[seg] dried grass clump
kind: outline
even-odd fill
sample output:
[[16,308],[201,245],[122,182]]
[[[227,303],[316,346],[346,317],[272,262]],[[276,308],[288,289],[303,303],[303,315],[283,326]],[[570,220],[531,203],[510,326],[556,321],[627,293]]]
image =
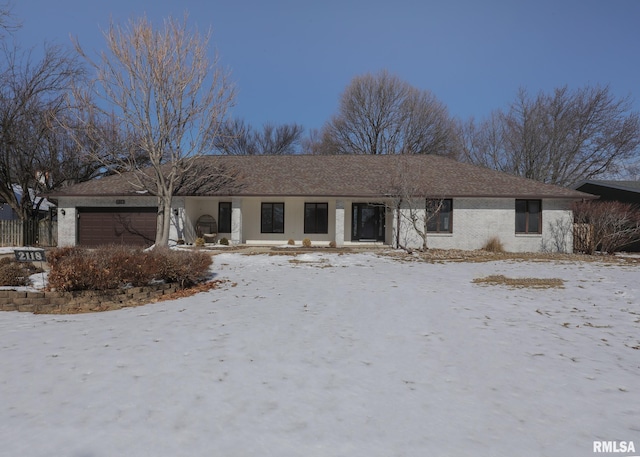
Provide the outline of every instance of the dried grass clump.
[[310,248],[312,244],[311,245],[311,240],[308,238],[304,238],[302,242],[303,247],[308,248]]
[[493,237],[488,240],[487,240],[482,248],[485,251],[495,253],[501,253],[505,252],[504,246],[498,237]]
[[174,251],[167,249],[156,249],[145,252],[139,249],[121,246],[109,246],[91,250],[78,248],[64,248],[53,251],[50,256],[49,288],[62,291],[85,290],[104,290],[115,289],[127,286],[144,286],[154,281],[178,283],[184,288],[208,278],[211,257],[204,253],[196,252]]
[[329,243],[329,247],[332,248],[336,248],[337,246],[337,245],[336,241],[332,241]]
[[564,288],[564,280],[557,278],[509,278],[503,275],[492,275],[482,278],[477,278],[472,281],[474,283],[492,285],[503,285],[514,288],[533,288],[537,289],[560,288]]
[[293,239],[289,239],[287,243],[287,244],[291,246],[295,245],[295,241]]
[[195,239],[194,243],[196,247],[203,247],[205,244],[205,239],[201,237]]

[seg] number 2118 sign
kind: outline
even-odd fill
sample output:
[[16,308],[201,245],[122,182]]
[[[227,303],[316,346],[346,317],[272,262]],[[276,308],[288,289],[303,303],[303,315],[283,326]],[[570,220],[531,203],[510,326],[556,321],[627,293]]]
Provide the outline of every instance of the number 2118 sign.
[[20,262],[28,262],[37,261],[46,262],[45,251],[43,250],[35,250],[14,250],[16,260]]

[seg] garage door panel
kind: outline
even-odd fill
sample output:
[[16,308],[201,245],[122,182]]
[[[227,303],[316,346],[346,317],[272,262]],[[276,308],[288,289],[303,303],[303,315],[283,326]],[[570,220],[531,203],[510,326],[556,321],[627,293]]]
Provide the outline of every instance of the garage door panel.
[[78,244],[85,246],[95,246],[109,244],[123,244],[141,246],[148,246],[153,244],[155,237],[157,208],[130,208],[126,209],[120,208],[78,208]]

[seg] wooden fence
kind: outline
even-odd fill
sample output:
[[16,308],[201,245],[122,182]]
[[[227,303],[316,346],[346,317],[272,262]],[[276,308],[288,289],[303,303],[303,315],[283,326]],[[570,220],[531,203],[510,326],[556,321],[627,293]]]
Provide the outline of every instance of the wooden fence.
[[594,243],[594,238],[593,229],[592,225],[584,223],[579,224],[575,223],[574,226],[574,252],[592,254],[595,248]]
[[34,246],[51,247],[57,245],[57,222],[46,219],[38,221],[4,220],[0,220],[0,246],[4,247],[13,246]]

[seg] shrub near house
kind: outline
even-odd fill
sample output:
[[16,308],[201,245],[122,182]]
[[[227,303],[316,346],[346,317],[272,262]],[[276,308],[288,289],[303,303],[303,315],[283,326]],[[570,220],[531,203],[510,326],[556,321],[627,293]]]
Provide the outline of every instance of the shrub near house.
[[42,271],[40,268],[35,267],[33,263],[29,262],[18,262],[13,259],[6,257],[0,259],[0,286],[26,286],[29,282],[29,276]]
[[102,290],[115,289],[127,286],[143,286],[155,281],[163,281],[178,284],[182,287],[187,287],[206,280],[210,277],[211,256],[204,253],[157,249],[150,251],[144,251],[123,246],[107,246],[92,250],[74,247],[56,249],[49,254],[50,271],[49,276],[49,288],[60,291],[87,290]]
[[584,251],[588,254],[592,254],[597,250],[610,254],[629,247],[640,243],[640,210],[636,205],[614,201],[587,201],[585,202],[576,202],[573,206],[574,219],[578,227],[582,227],[581,242]]

